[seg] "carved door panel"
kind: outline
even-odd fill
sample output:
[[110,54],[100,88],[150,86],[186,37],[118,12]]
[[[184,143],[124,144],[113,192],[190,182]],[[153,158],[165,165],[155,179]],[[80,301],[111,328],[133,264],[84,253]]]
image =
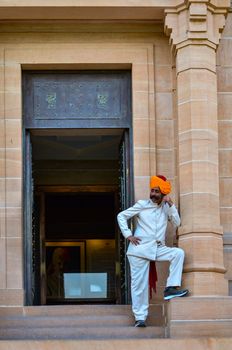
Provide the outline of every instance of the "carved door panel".
[[46,128],[50,127],[57,128],[89,128],[108,127],[129,128],[131,117],[131,94],[130,90],[131,80],[131,75],[129,71],[81,71],[69,72],[25,72],[23,76],[24,98],[24,104],[25,128]]

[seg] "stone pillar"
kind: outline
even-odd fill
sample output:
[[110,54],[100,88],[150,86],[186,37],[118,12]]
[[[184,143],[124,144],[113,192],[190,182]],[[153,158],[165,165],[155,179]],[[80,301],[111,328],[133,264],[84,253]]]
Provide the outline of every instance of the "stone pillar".
[[227,282],[224,278],[222,228],[220,224],[219,207],[218,145],[217,104],[216,50],[225,22],[225,16],[229,7],[229,0],[213,0],[209,1],[203,0],[187,0],[175,8],[166,10],[165,27],[166,34],[170,36],[170,40],[176,59],[177,93],[178,128],[179,166],[179,179],[180,209],[182,225],[179,231],[179,246],[185,250],[186,256],[183,278],[183,284],[190,289],[193,296],[206,295],[227,295],[228,291]]

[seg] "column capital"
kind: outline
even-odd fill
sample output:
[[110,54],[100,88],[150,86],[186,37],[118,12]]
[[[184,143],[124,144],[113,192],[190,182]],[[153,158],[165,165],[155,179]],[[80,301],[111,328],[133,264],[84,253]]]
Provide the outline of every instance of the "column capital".
[[225,21],[227,13],[230,7],[230,0],[184,0],[176,6],[165,10],[165,26],[164,30],[166,35],[170,36],[170,42],[174,50],[177,50],[182,47],[192,44],[203,45],[207,45],[215,49],[216,49],[220,39],[222,31],[225,25]]

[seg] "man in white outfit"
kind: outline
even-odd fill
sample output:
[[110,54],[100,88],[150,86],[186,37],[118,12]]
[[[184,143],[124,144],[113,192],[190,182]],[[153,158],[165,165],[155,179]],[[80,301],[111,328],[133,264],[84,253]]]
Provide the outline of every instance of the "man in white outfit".
[[[131,286],[132,308],[135,318],[135,327],[146,327],[145,321],[148,315],[149,299],[148,291],[149,287],[148,278],[149,280],[149,273],[150,261],[170,261],[169,274],[164,292],[164,299],[168,300],[175,297],[181,297],[188,294],[188,289],[180,289],[184,257],[184,251],[180,248],[172,247],[172,248],[165,246],[165,237],[168,220],[177,228],[180,224],[180,218],[176,208],[168,194],[171,192],[171,184],[163,175],[151,176],[150,187],[150,200],[139,200],[134,206],[127,209],[118,214],[118,223],[124,237],[130,241],[127,252],[127,256],[130,264],[131,276]],[[129,228],[127,220],[135,216],[137,217],[137,226],[133,235]]]

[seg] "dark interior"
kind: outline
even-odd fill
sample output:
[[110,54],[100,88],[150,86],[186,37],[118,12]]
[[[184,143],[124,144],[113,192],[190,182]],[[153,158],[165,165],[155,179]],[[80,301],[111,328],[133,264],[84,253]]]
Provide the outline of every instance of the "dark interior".
[[[34,184],[40,209],[37,214],[35,222],[39,222],[40,228],[40,239],[41,265],[40,273],[41,283],[41,292],[43,303],[52,304],[109,302],[116,303],[119,297],[120,290],[116,283],[116,265],[119,258],[119,246],[118,229],[116,219],[119,197],[119,148],[123,131],[119,129],[97,130],[46,130],[32,133],[32,160]],[[107,188],[114,188],[114,190],[107,190]],[[76,283],[79,278],[80,282]]]
[[114,195],[111,193],[93,193],[76,193],[70,194],[64,193],[46,194],[45,201],[45,215],[46,239],[50,240],[75,239],[115,239],[115,204]]

